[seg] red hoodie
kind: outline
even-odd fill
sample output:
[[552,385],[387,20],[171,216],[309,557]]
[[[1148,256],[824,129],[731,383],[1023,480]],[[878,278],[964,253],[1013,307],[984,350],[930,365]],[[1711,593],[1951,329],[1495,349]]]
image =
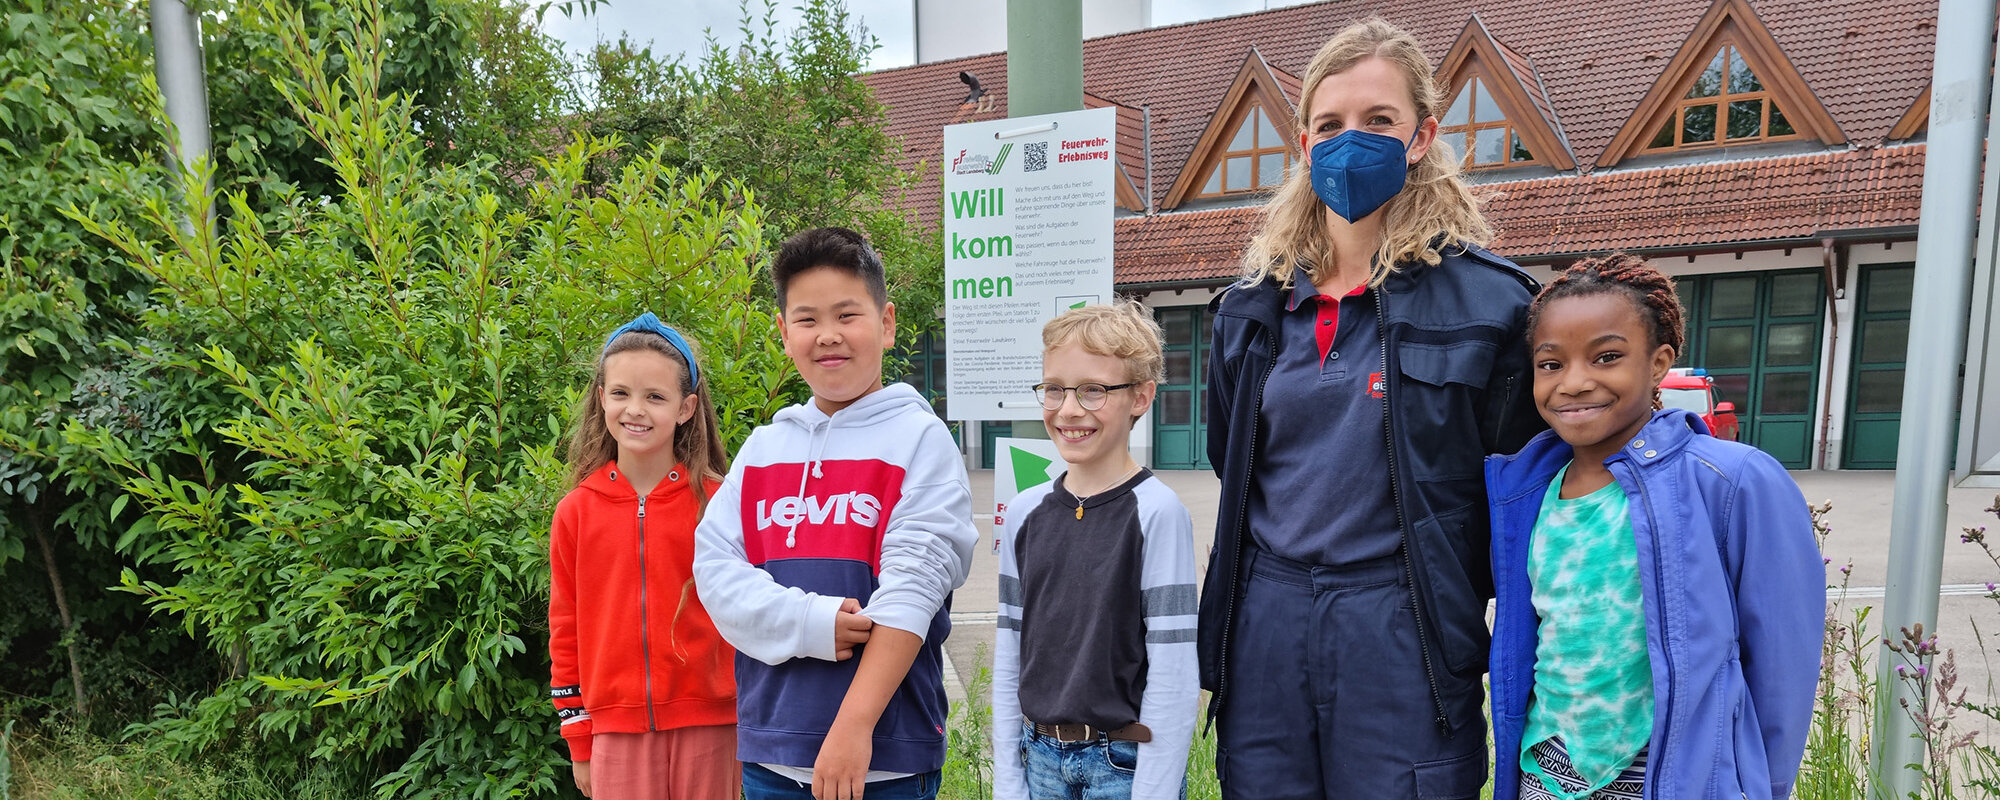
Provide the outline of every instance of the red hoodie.
[[679,465],[642,500],[614,462],[599,469],[559,502],[552,522],[550,632],[553,698],[574,762],[590,760],[592,732],[642,732],[736,723],[733,649],[722,639],[694,591],[692,561],[699,506],[684,467]]

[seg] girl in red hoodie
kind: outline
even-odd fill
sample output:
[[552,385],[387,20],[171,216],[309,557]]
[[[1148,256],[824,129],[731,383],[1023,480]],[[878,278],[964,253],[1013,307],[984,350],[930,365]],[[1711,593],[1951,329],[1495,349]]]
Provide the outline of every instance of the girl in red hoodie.
[[617,329],[606,341],[572,435],[569,457],[575,486],[558,504],[551,528],[551,619],[552,695],[572,757],[576,783],[585,796],[606,800],[635,798],[730,799],[739,797],[741,768],[735,757],[734,651],[720,636],[695,594],[692,573],[694,532],[703,508],[728,468],[715,412],[692,349],[681,335],[649,312]]

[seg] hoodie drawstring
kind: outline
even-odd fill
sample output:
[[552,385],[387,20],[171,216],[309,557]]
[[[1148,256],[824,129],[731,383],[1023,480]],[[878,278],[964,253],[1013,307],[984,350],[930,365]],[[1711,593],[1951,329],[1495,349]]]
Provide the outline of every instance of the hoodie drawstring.
[[[830,432],[830,424],[813,426],[808,443],[806,464],[802,465],[800,481],[795,496],[804,499],[808,478],[823,478],[821,466],[824,450],[826,434]],[[799,523],[795,521],[788,529],[786,541],[787,548],[794,548],[796,544],[796,531]]]

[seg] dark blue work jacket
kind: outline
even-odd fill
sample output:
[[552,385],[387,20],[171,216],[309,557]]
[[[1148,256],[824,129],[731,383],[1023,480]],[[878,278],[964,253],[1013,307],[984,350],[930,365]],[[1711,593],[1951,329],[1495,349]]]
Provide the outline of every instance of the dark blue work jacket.
[[[1411,594],[1438,726],[1450,734],[1436,675],[1441,670],[1475,675],[1484,669],[1487,652],[1485,601],[1492,596],[1488,559],[1489,529],[1481,460],[1490,453],[1514,452],[1545,427],[1533,406],[1525,328],[1526,310],[1538,284],[1512,262],[1474,246],[1449,248],[1439,265],[1409,264],[1392,273],[1374,294],[1386,382],[1383,427],[1393,499],[1403,540],[1402,556]],[[1254,284],[1233,286],[1209,304],[1215,315],[1207,397],[1209,405],[1208,453],[1221,482],[1217,530],[1200,603],[1198,641],[1202,686],[1215,694],[1208,713],[1218,715],[1230,686],[1229,639],[1243,591],[1243,564],[1251,541],[1246,520],[1259,442],[1266,436],[1314,436],[1312,431],[1265,431],[1259,423],[1262,394],[1273,365],[1286,295],[1269,277]],[[1300,514],[1313,514],[1313,498],[1298,498]]]

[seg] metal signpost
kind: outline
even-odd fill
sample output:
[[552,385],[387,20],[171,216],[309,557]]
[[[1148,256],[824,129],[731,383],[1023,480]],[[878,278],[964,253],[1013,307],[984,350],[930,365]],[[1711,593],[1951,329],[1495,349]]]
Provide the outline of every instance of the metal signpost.
[[1883,624],[1885,643],[1878,659],[1879,676],[1872,760],[1878,797],[1907,797],[1918,788],[1920,774],[1907,765],[1924,766],[1924,749],[1904,703],[1916,706],[1915,684],[1897,678],[1894,668],[1910,656],[1890,649],[1886,642],[1902,640],[1898,628],[1921,626],[1927,639],[1936,626],[1943,555],[1948,468],[1953,459],[1952,434],[1968,318],[1982,154],[1991,89],[1995,0],[1940,0],[1931,104],[1892,516],[1892,536]]

